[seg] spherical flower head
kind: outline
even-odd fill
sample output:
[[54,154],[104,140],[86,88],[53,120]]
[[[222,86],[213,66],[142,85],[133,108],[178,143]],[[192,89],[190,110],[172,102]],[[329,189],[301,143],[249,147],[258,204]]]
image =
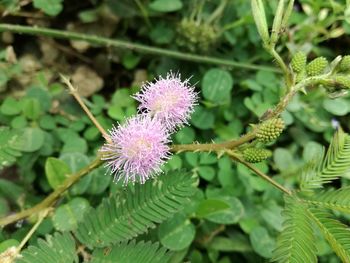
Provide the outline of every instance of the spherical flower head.
[[111,142],[104,145],[100,150],[103,155],[102,159],[107,161],[106,165],[115,176],[115,180],[118,181],[123,178],[124,184],[127,184],[129,181],[143,183],[150,178],[162,173],[160,167],[169,157],[169,146],[166,144],[169,143],[169,135],[163,124],[156,118],[146,115],[138,115],[127,120],[124,124],[117,127],[113,127],[109,132],[110,134]]
[[194,90],[194,87],[189,84],[189,80],[181,81],[180,74],[174,74],[170,72],[165,79],[161,77],[153,83],[147,83],[141,87],[141,91],[134,96],[135,99],[140,102],[139,111],[148,113],[160,119],[165,125],[167,129],[171,132],[175,131],[175,129],[181,127],[185,124],[187,124],[191,114],[194,110],[197,100],[197,94]]

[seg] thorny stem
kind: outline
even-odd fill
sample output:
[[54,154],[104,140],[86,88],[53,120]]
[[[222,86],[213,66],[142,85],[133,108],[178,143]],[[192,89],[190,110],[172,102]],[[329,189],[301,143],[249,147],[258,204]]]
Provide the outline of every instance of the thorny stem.
[[73,86],[69,80],[68,78],[61,74],[60,77],[61,75],[62,82],[64,82],[66,84],[70,91],[73,96],[85,112],[96,127],[101,133],[105,140],[110,143],[112,142],[110,137],[103,127],[100,124],[87,107],[83,101],[78,93],[78,90],[75,88]]
[[0,228],[19,220],[30,216],[36,214],[41,211],[47,208],[52,206],[59,197],[68,189],[82,177],[99,166],[104,162],[99,157],[93,161],[87,166],[83,168],[74,174],[70,175],[58,188],[38,204],[31,208],[24,210],[20,212],[0,219]]
[[290,190],[287,189],[262,172],[253,165],[252,164],[247,162],[232,151],[227,151],[228,154],[232,159],[237,161],[241,163],[257,174],[259,176],[280,190],[289,195],[291,195],[292,194]]
[[41,35],[57,38],[77,40],[82,40],[102,46],[120,48],[133,50],[139,52],[165,56],[187,61],[204,63],[239,68],[243,68],[253,70],[262,70],[280,73],[280,70],[274,67],[238,62],[214,57],[205,56],[165,49],[119,40],[106,38],[93,35],[79,33],[67,31],[44,28],[26,26],[7,24],[0,24],[0,32],[6,31],[34,35]]

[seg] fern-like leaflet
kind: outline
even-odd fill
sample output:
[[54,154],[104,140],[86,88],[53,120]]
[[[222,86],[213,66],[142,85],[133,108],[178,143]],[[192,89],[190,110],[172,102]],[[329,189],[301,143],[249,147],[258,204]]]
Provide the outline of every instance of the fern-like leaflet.
[[69,263],[78,262],[78,258],[76,254],[75,247],[75,242],[71,234],[67,233],[61,234],[57,232],[52,236],[47,236],[46,241],[39,239],[37,246],[30,246],[21,253],[21,257],[15,261],[17,263]]
[[137,184],[133,192],[130,188],[122,193],[104,200],[98,208],[90,210],[79,225],[76,234],[77,238],[83,243],[90,247],[103,247],[117,242],[129,240],[140,234],[144,233],[150,228],[154,228],[156,223],[160,223],[165,220],[184,207],[189,198],[194,192],[197,179],[190,174],[179,171],[175,171],[161,176],[154,180],[148,181],[143,185]]
[[325,237],[334,251],[343,262],[350,262],[350,228],[337,220],[332,218],[331,219],[332,215],[328,212],[324,210],[314,208],[309,210],[309,213],[314,221],[315,221],[323,233]]
[[128,243],[123,242],[110,247],[95,249],[92,256],[91,263],[109,263],[113,262],[130,263],[164,263],[168,263],[171,255],[164,247],[159,247],[159,243],[143,242],[143,241],[136,244],[135,245],[135,241]]
[[318,193],[310,197],[307,201],[308,202],[316,206],[336,210],[350,214],[350,187],[345,187],[336,190],[332,189],[333,190],[324,191],[320,193]]
[[322,184],[328,183],[342,175],[349,169],[350,159],[350,136],[339,129],[335,134],[328,149],[326,156],[323,153],[314,159],[304,170],[302,174],[301,186],[301,190],[306,191],[312,191],[313,189],[322,188]]
[[305,211],[308,209],[306,205],[302,203],[294,197],[290,196],[286,196],[285,203],[286,201],[284,213],[285,220],[284,221],[284,228],[277,240],[277,247],[274,251],[272,261],[283,263],[297,263],[306,262],[310,263],[317,262],[314,236],[310,216]]

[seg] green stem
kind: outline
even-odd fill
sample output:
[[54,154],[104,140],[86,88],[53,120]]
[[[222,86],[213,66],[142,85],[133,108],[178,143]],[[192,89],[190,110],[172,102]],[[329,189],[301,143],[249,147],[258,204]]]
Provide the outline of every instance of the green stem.
[[276,51],[273,47],[266,47],[266,49],[274,58],[277,63],[281,69],[284,75],[284,77],[286,81],[287,88],[289,91],[293,83],[292,76],[290,71],[285,63],[281,57]]
[[250,163],[247,162],[232,151],[227,151],[228,154],[232,159],[241,163],[251,170],[263,179],[265,180],[280,190],[289,195],[293,194],[291,193],[292,192],[262,172]]
[[53,192],[42,201],[38,204],[31,208],[24,210],[20,212],[0,219],[0,226],[3,227],[19,220],[38,213],[43,210],[53,205],[56,200],[70,187],[75,183],[82,177],[94,169],[101,165],[103,161],[98,158],[93,161],[87,166],[78,171],[77,173],[73,174],[69,177]]
[[217,143],[195,144],[196,143],[191,144],[172,145],[170,150],[174,152],[193,151],[203,151],[210,152],[214,151],[218,152],[227,149],[232,149],[250,141],[254,139],[255,137],[255,132],[251,132],[244,135],[238,139],[221,143]]
[[98,36],[66,31],[53,29],[8,24],[0,24],[0,32],[5,31],[34,35],[40,35],[58,38],[76,40],[83,40],[95,44],[103,46],[127,49],[133,50],[139,52],[165,56],[188,61],[204,63],[232,67],[249,69],[254,70],[262,70],[274,72],[280,72],[279,70],[273,67],[252,64],[233,61],[219,58],[199,55],[170,50],[138,44],[121,40],[111,39]]

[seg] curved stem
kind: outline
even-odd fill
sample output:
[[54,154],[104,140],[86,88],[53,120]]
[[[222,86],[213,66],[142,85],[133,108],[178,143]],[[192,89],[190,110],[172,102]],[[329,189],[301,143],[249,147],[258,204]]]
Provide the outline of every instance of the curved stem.
[[45,28],[6,24],[0,24],[0,32],[5,31],[34,35],[42,35],[57,38],[77,40],[83,40],[95,44],[110,47],[120,48],[133,50],[139,52],[165,56],[187,61],[211,64],[255,70],[262,70],[275,72],[279,73],[280,71],[273,67],[239,62],[213,57],[199,55],[154,47],[134,43],[120,40],[106,38],[93,35],[79,33],[67,31]]
[[0,219],[0,226],[3,227],[7,225],[37,213],[49,207],[71,186],[75,183],[82,177],[94,169],[101,165],[103,161],[97,158],[88,165],[69,177],[53,192],[42,201],[38,204],[31,208],[24,210],[20,212]]

